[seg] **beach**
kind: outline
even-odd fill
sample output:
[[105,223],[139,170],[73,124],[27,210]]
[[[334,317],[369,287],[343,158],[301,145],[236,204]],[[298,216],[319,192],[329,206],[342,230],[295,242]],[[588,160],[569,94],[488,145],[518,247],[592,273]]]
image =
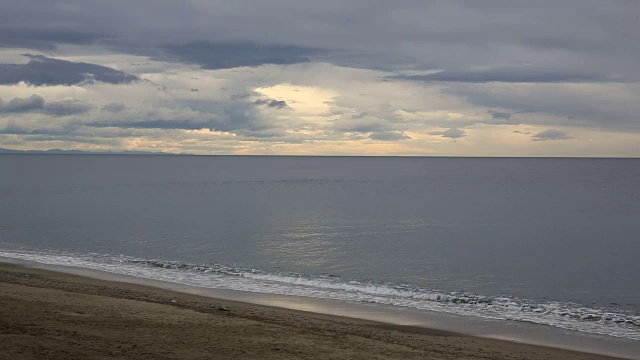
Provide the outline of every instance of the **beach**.
[[89,359],[112,358],[161,359],[457,359],[614,359],[610,357],[498,340],[473,337],[430,329],[393,325],[224,300],[182,293],[140,285],[99,280],[41,269],[29,268],[11,264],[0,264],[0,357],[6,359]]

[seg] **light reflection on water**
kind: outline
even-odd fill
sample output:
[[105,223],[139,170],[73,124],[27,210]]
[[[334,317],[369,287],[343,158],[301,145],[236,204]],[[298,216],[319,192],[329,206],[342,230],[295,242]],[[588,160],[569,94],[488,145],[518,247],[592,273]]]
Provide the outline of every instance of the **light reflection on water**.
[[[324,270],[324,273],[331,275],[330,270],[343,271],[349,268],[348,258],[355,256],[363,257],[369,254],[363,254],[362,249],[375,238],[383,238],[391,242],[398,241],[408,242],[412,240],[420,241],[419,237],[413,238],[411,236],[425,231],[425,228],[445,228],[447,225],[433,223],[419,219],[385,223],[365,221],[323,221],[319,219],[312,219],[290,224],[287,229],[269,229],[257,235],[256,243],[266,258],[272,258],[274,264],[285,264],[302,267],[310,267]],[[431,267],[442,261],[441,257],[430,258],[426,256],[419,259],[419,264],[425,272]],[[387,251],[387,260],[398,261],[394,257],[394,251]],[[347,261],[348,266],[341,266],[340,261]],[[412,265],[405,262],[406,267]]]

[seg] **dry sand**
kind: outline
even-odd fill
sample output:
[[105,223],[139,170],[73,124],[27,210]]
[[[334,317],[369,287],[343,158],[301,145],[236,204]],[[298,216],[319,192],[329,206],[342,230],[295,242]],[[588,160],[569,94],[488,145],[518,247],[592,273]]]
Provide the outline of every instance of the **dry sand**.
[[60,273],[0,263],[0,359],[307,359],[614,359],[608,357],[489,339],[478,338],[427,329],[388,325],[379,323],[268,307],[185,294],[144,286],[98,280]]

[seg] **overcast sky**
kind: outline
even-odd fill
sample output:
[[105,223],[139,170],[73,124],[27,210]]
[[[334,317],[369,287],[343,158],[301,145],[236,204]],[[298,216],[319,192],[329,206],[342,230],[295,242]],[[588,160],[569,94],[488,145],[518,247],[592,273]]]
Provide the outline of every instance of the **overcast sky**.
[[640,156],[640,1],[562,0],[476,0],[416,1],[360,0],[236,0],[115,0],[100,2],[81,0],[3,0],[0,5],[0,147],[14,149],[71,149],[101,151],[135,150],[209,154],[406,155],[500,156]]

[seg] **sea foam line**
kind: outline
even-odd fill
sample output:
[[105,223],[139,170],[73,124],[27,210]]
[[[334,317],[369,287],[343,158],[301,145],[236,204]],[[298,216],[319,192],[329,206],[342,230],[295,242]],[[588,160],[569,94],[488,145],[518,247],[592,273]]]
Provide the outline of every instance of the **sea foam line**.
[[188,264],[170,261],[142,259],[120,255],[116,256],[101,254],[74,254],[57,252],[13,251],[0,251],[0,256],[52,265],[72,266],[149,279],[207,288],[236,290],[271,294],[288,295],[379,304],[485,318],[528,322],[588,333],[606,335],[640,341],[640,315],[628,314],[601,308],[589,308],[578,304],[549,301],[539,302],[509,297],[491,297],[465,292],[449,292],[412,286],[404,284],[379,284],[370,282],[346,281],[337,277],[321,276],[310,276],[292,273],[270,273],[255,269],[245,269],[213,264]]

